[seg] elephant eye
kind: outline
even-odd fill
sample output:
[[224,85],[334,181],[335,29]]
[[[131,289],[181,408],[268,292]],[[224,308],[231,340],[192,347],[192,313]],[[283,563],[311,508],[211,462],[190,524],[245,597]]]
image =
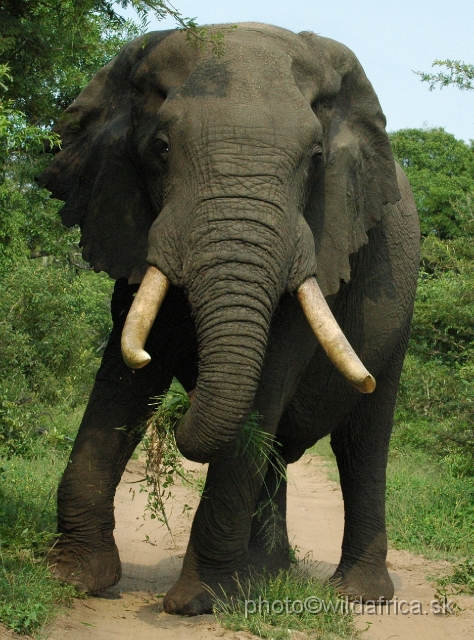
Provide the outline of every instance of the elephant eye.
[[310,161],[310,165],[312,169],[317,169],[321,168],[324,164],[325,158],[322,146],[316,145],[311,152]]
[[154,154],[158,155],[165,163],[168,159],[170,148],[169,141],[164,137],[160,136],[154,140],[152,146]]

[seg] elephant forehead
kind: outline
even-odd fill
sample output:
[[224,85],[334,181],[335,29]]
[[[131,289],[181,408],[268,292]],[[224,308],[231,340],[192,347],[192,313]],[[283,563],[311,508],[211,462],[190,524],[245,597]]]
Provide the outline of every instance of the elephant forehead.
[[209,30],[208,38],[212,37],[213,32],[222,30],[223,40],[223,49],[221,54],[216,54],[210,45],[200,48],[190,42],[182,32],[174,32],[156,44],[152,39],[148,51],[133,69],[131,80],[138,89],[157,88],[166,93],[178,91],[187,97],[202,97],[206,96],[221,97],[228,96],[230,91],[243,92],[249,97],[270,90],[278,83],[278,91],[295,84],[291,68],[296,58],[301,58],[304,48],[296,35],[288,31],[264,25],[239,25],[234,29],[226,25],[205,28]]

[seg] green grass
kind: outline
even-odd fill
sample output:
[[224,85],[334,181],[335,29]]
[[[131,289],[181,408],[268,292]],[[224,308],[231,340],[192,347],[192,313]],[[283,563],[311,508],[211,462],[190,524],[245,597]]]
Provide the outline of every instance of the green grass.
[[429,557],[440,557],[451,560],[472,555],[474,547],[474,479],[470,477],[455,477],[447,466],[421,451],[394,451],[390,455],[387,483],[387,524],[389,540],[393,546],[421,553]]
[[294,632],[302,631],[310,638],[318,638],[326,640],[335,640],[341,638],[355,638],[359,636],[354,624],[355,617],[345,601],[337,596],[333,588],[321,582],[312,575],[310,563],[303,561],[286,571],[281,571],[274,577],[265,576],[252,578],[247,584],[239,583],[239,594],[230,601],[218,600],[215,609],[216,618],[225,628],[235,631],[244,630],[264,638],[271,638],[275,640],[289,640]]
[[33,435],[28,448],[33,458],[25,459],[17,456],[0,458],[0,621],[5,626],[19,633],[36,634],[56,615],[61,607],[70,603],[75,591],[73,587],[60,584],[50,573],[44,561],[44,556],[49,544],[55,540],[56,512],[56,492],[59,479],[65,466],[72,439],[77,429],[80,412],[70,415],[58,410],[45,418],[41,433]]
[[464,594],[474,595],[474,559],[470,559],[454,565],[452,573],[437,580],[438,590],[441,594],[451,595]]

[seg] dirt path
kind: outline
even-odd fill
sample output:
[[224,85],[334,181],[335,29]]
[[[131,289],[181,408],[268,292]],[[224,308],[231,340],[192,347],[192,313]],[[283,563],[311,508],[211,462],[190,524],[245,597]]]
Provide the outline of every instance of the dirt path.
[[[178,487],[171,520],[176,546],[155,521],[142,519],[147,494],[139,493],[139,484],[130,484],[143,476],[143,464],[133,460],[127,468],[116,496],[116,538],[123,564],[123,579],[104,596],[76,601],[74,607],[60,618],[46,636],[50,640],[157,640],[168,640],[216,638],[235,640],[252,637],[249,633],[227,631],[220,627],[211,615],[188,618],[167,615],[162,610],[160,594],[164,594],[177,579],[189,533],[192,516],[181,513],[183,503],[195,507],[198,498],[183,487]],[[358,618],[358,627],[365,630],[363,640],[444,640],[448,639],[469,640],[474,639],[474,597],[456,597],[463,611],[457,616],[435,615],[430,612],[430,602],[434,597],[434,586],[425,577],[440,572],[447,563],[434,563],[404,551],[389,551],[389,568],[396,587],[399,608],[408,614],[395,613],[392,605],[390,612],[367,610]],[[298,548],[300,557],[313,550],[313,559],[319,561],[317,571],[327,577],[338,561],[343,528],[343,505],[338,484],[328,481],[324,461],[318,457],[308,455],[290,468],[289,523],[290,539]],[[421,603],[423,614],[417,614],[415,600]],[[409,605],[400,604],[405,599]]]

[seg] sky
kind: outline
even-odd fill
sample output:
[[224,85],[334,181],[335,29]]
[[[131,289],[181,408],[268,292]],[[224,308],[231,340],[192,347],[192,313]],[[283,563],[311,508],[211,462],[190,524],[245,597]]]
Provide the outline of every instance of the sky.
[[[429,83],[422,83],[413,70],[430,72],[434,59],[453,59],[474,64],[474,0],[453,0],[441,2],[434,0],[360,0],[356,1],[344,0],[174,0],[173,4],[184,17],[197,19],[198,24],[253,22],[265,22],[297,32],[308,30],[343,43],[354,51],[375,89],[387,119],[387,129],[392,132],[402,128],[443,127],[458,138],[467,141],[474,138],[474,91],[464,91],[451,87],[429,91]],[[150,16],[149,31],[176,27],[173,19],[168,18],[159,22]]]

